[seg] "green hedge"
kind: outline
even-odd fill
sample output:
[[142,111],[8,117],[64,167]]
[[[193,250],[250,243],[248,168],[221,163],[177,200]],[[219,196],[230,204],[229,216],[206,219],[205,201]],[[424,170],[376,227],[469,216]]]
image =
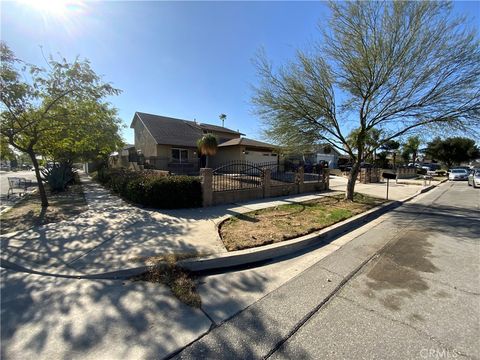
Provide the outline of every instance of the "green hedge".
[[180,208],[198,207],[202,205],[202,195],[200,178],[188,176],[159,176],[153,172],[143,171],[135,171],[120,169],[103,169],[98,171],[97,177],[98,181],[124,198],[135,203],[150,207],[167,209]]

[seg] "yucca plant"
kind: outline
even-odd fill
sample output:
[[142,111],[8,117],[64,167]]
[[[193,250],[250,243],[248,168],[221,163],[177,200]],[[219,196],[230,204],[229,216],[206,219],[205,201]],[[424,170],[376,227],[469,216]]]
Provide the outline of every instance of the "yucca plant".
[[213,134],[207,134],[200,138],[197,142],[198,149],[201,155],[205,155],[206,157],[206,166],[208,169],[209,165],[209,156],[212,156],[216,154],[218,148],[218,144],[217,139]]

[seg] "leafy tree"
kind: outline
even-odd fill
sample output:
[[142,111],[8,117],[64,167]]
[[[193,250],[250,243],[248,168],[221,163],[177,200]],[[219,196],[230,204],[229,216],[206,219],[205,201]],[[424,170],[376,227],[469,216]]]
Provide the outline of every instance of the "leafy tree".
[[[364,154],[365,152],[365,158],[361,160],[366,162],[367,157],[371,157],[374,152],[378,147],[378,143],[381,136],[381,132],[373,127],[365,136],[365,141],[364,145],[365,149]],[[361,130],[360,128],[354,130],[348,135],[347,140],[349,144],[351,149],[357,150],[357,141],[359,134]]]
[[[44,69],[30,64],[26,64],[17,58],[3,41],[0,45],[1,66],[0,71],[1,88],[0,99],[2,105],[0,133],[8,142],[14,148],[29,155],[35,170],[42,207],[48,207],[48,201],[42,180],[37,159],[37,154],[54,155],[61,158],[68,147],[72,147],[72,154],[79,142],[87,142],[91,138],[87,137],[82,139],[69,137],[78,130],[86,129],[84,125],[75,127],[83,122],[82,115],[86,114],[87,110],[95,108],[94,115],[88,116],[85,120],[96,118],[96,122],[90,123],[90,134],[100,130],[98,124],[109,124],[114,127],[118,125],[118,121],[112,116],[112,110],[104,100],[105,96],[116,95],[121,91],[104,82],[92,69],[87,59],[82,61],[77,58],[71,63],[64,59],[57,61],[50,57],[47,62],[48,68]],[[110,142],[109,137],[103,137],[104,141]],[[118,141],[118,135],[113,140]],[[53,143],[59,140],[59,144]]]
[[201,154],[206,156],[206,166],[208,169],[209,165],[209,156],[212,156],[216,154],[218,148],[218,144],[217,139],[213,134],[206,134],[196,142],[200,153]]
[[475,141],[471,139],[463,137],[453,137],[442,140],[441,138],[437,137],[427,144],[426,154],[434,160],[437,160],[443,163],[448,167],[461,164],[462,162],[466,162],[480,157],[480,149],[475,145]]
[[[296,60],[275,70],[262,52],[255,61],[260,81],[254,89],[253,104],[267,126],[266,134],[272,141],[286,145],[327,142],[337,149],[346,151],[353,161],[347,185],[346,198],[352,200],[361,162],[379,147],[391,140],[420,130],[437,131],[474,131],[480,123],[480,58],[479,43],[474,30],[468,31],[462,19],[451,17],[451,3],[422,1],[365,2],[330,2],[331,18],[323,37],[326,41],[307,52],[298,51]],[[372,129],[377,129],[381,135],[374,147],[368,146],[368,137]],[[355,127],[357,132],[349,138],[345,129]]]
[[396,158],[397,152],[400,147],[400,143],[397,141],[393,140],[389,140],[380,147],[380,148],[388,154],[392,154],[393,160],[393,166],[395,169],[396,165]]
[[[120,121],[117,117],[117,111],[106,103],[102,103],[94,101],[79,101],[77,102],[70,102],[60,109],[61,115],[56,126],[52,126],[50,130],[46,131],[38,143],[38,147],[43,155],[57,162],[70,164],[74,162],[87,161],[92,161],[106,158],[114,151],[123,146],[123,142],[119,134]],[[65,124],[63,120],[69,118],[69,123]]]
[[406,142],[403,146],[402,156],[407,163],[411,156],[413,164],[414,165],[415,165],[417,158],[419,148],[420,144],[420,140],[418,136],[412,136],[408,138]]
[[226,120],[227,116],[227,115],[223,113],[219,115],[219,117],[222,122],[222,127],[224,127],[224,121]]
[[13,160],[16,158],[14,153],[8,145],[8,139],[0,134],[0,160]]

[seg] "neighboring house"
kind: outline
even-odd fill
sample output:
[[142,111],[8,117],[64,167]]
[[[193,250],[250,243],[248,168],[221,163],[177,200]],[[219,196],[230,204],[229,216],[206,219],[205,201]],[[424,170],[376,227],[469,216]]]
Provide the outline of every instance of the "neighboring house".
[[145,158],[145,163],[158,169],[170,171],[174,173],[196,173],[205,163],[205,159],[198,153],[197,142],[204,134],[211,133],[217,137],[219,145],[217,154],[211,157],[211,167],[217,167],[228,161],[237,160],[248,160],[258,162],[266,162],[266,159],[276,161],[276,154],[272,145],[241,137],[242,133],[220,126],[179,119],[136,112],[131,125],[135,134],[135,147]]
[[120,150],[109,155],[109,165],[112,167],[129,167],[129,162],[137,161],[137,152],[134,145],[128,144]]
[[330,169],[331,168],[338,168],[338,163],[339,159],[347,157],[339,153],[336,149],[329,145],[318,144],[314,146],[310,149],[301,153],[294,153],[286,155],[286,159],[290,161],[313,165],[318,164],[322,162],[327,162]]
[[338,168],[338,161],[342,156],[336,149],[329,145],[317,145],[314,152],[315,159],[315,163],[320,163],[321,161],[325,161],[329,164],[329,168]]

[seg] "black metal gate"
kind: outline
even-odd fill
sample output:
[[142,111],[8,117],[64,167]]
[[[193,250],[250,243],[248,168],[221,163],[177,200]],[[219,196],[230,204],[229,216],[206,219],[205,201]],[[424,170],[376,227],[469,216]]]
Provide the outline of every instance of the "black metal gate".
[[246,161],[231,161],[213,170],[213,191],[224,191],[249,189],[262,187],[262,180],[264,176],[264,170],[259,166],[257,164]]

